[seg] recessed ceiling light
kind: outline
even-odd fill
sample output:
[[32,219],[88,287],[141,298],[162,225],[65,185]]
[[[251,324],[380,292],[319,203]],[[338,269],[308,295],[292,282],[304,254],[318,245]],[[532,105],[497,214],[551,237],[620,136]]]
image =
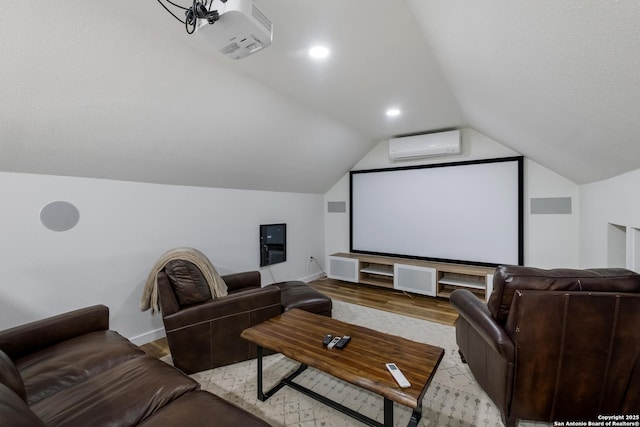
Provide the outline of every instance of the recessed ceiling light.
[[389,117],[396,117],[400,115],[401,114],[401,110],[397,108],[390,108],[386,110],[386,115]]
[[324,46],[315,46],[309,49],[309,55],[313,58],[317,59],[321,59],[326,58],[329,54],[330,52],[328,48]]

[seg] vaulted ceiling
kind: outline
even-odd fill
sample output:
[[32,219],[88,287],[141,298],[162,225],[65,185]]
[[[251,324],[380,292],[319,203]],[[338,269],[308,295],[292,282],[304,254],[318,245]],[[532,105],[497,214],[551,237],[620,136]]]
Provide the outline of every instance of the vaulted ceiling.
[[[0,15],[0,170],[186,185],[322,193],[329,188],[379,142],[394,136],[469,126],[581,185],[640,168],[640,50],[640,4],[631,1],[605,2],[593,0],[538,1],[486,0],[478,3],[461,0],[323,0],[254,0],[274,24],[273,45],[237,62],[216,53],[203,31],[191,35],[154,0],[94,2],[31,2],[5,0]],[[316,42],[329,46],[332,53],[323,61],[312,61],[305,51]],[[402,110],[402,116],[388,119],[383,112],[392,105]]]

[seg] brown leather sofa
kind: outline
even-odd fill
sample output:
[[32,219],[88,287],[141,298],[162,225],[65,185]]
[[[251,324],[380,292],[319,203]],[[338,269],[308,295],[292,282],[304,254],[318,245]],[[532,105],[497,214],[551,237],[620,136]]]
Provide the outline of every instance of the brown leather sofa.
[[175,368],[157,359],[148,356],[136,346],[109,328],[109,314],[107,306],[97,305],[62,314],[0,332],[0,426],[22,427],[63,426],[93,427],[108,426],[132,426],[157,427],[180,426],[243,426],[264,427],[268,424],[233,404],[199,388],[199,384]]
[[303,282],[294,281],[278,283],[262,287],[260,272],[254,271],[238,273],[222,276],[228,288],[228,296],[212,299],[206,288],[204,277],[195,265],[187,261],[178,260],[169,262],[157,275],[158,295],[167,339],[174,365],[188,374],[255,358],[257,349],[255,345],[241,338],[240,334],[243,330],[276,316],[291,308],[297,308],[331,317],[332,300]]
[[549,422],[598,420],[599,415],[637,414],[640,405],[640,275],[624,269],[600,269],[582,270],[560,269],[547,270],[517,266],[499,266],[494,275],[494,289],[486,306],[468,290],[456,290],[451,294],[450,303],[460,312],[456,324],[456,337],[460,353],[469,366],[476,380],[498,407],[506,426],[515,426],[518,419]]

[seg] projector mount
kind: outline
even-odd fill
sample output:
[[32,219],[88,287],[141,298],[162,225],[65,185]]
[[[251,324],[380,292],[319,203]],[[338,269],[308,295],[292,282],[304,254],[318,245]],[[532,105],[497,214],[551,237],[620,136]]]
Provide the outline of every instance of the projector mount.
[[[170,0],[157,0],[163,8],[179,21],[185,25],[186,32],[190,35],[194,33],[197,25],[198,19],[206,19],[210,25],[215,23],[219,18],[219,14],[217,10],[210,10],[214,0],[193,0],[192,6],[188,8],[175,3]],[[175,7],[185,11],[185,20],[183,21],[166,6],[164,2],[165,2]],[[224,4],[228,0],[219,0]]]

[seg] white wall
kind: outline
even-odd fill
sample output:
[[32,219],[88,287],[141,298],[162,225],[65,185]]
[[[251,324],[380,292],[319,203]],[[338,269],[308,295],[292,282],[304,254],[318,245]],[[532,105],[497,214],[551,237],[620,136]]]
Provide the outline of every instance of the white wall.
[[[112,328],[138,343],[147,342],[163,335],[161,318],[138,310],[143,284],[153,263],[168,249],[181,246],[195,247],[206,254],[221,274],[259,269],[259,224],[287,222],[287,262],[261,269],[263,285],[274,281],[314,278],[320,269],[308,261],[311,256],[322,261],[324,252],[323,195],[177,186],[0,172],[0,261],[3,285],[0,289],[0,329],[92,304],[102,303],[110,307]],[[64,200],[75,204],[81,213],[77,227],[65,232],[50,231],[41,224],[39,216],[42,207],[53,200]]]
[[622,227],[626,231],[627,245],[625,249],[627,253],[626,267],[640,272],[640,240],[638,236],[640,228],[640,170],[635,170],[612,178],[594,183],[582,185],[580,189],[580,206],[581,214],[580,233],[582,238],[580,244],[580,263],[582,268],[593,268],[610,266],[608,243],[609,224],[614,224]]
[[[579,243],[580,239],[579,226],[581,211],[579,186],[533,161],[525,159],[525,236],[525,265],[543,268],[579,268]],[[556,197],[571,197],[572,206],[571,214],[530,214],[530,199],[535,198],[554,198]]]
[[[543,268],[565,267],[574,268],[578,266],[578,233],[579,215],[578,200],[579,190],[577,185],[530,160],[525,159],[524,168],[525,225],[524,239],[525,265]],[[355,165],[354,170],[461,161],[516,156],[520,154],[472,129],[463,129],[462,134],[462,153],[458,155],[422,160],[393,163],[388,158],[388,141],[382,141],[359,162]],[[347,213],[325,213],[325,239],[326,255],[338,252],[349,252],[349,174],[347,174],[325,194],[325,212],[327,201],[346,201]],[[529,199],[540,197],[572,197],[572,213],[563,215],[530,215]]]
[[[348,252],[350,246],[349,241],[350,235],[349,212],[350,207],[349,202],[349,175],[347,172],[325,195],[325,242],[326,256],[338,252]],[[327,206],[330,201],[344,202],[346,207],[346,212],[327,212]]]

